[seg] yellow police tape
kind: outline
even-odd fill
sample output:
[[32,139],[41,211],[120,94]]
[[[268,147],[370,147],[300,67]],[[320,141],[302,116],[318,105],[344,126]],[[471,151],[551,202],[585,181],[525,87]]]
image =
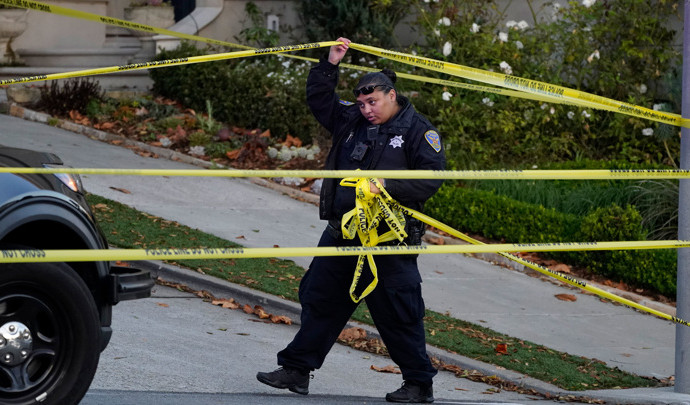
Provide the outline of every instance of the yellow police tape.
[[331,178],[365,177],[399,179],[442,179],[515,180],[599,180],[682,179],[690,178],[690,170],[678,169],[614,169],[604,170],[600,169],[592,170],[460,170],[456,171],[434,170],[235,170],[173,169],[120,169],[98,168],[72,168],[68,167],[50,168],[0,167],[0,173],[31,174],[47,174],[68,173],[84,175],[121,175],[154,176],[211,177],[227,177],[231,178],[250,177],[272,178],[278,177]]
[[[518,91],[462,83],[401,73],[397,75],[404,78],[466,89],[547,102],[573,105],[616,112],[677,126],[690,127],[690,121],[676,114],[662,112],[555,85],[528,79],[491,72],[436,60],[359,44],[351,43],[350,46],[355,49],[408,64],[506,88],[511,88]],[[251,50],[256,49],[249,46],[192,35],[123,20],[71,9],[31,0],[0,0],[0,4],[83,19],[135,30],[160,34],[212,44]],[[123,70],[134,70],[226,59],[230,57],[212,58],[189,61],[185,58],[126,65],[126,69],[115,67],[67,72],[49,75],[40,75],[14,79],[0,80],[0,85],[23,83],[111,73]],[[354,65],[342,64],[346,68],[368,71],[373,69]],[[297,44],[294,49],[286,49],[281,52],[306,49]],[[311,61],[316,60],[293,55],[285,56]],[[252,54],[233,57],[253,56]]]
[[118,66],[114,66],[81,70],[77,71],[33,76],[21,78],[0,80],[0,85],[34,82],[38,81],[62,79],[74,77],[104,74],[125,71],[156,68],[222,60],[272,54],[309,49],[314,49],[324,47],[328,47],[339,43],[334,41],[329,42],[315,43],[256,49],[224,53],[180,58],[130,64]]
[[[590,285],[583,281],[562,273],[555,271],[512,254],[504,252],[495,252],[502,256],[532,269],[540,273],[581,289],[595,294],[599,296],[631,307],[686,326],[690,326],[687,321],[654,309],[645,306],[625,298],[613,294],[605,290]],[[398,208],[407,215],[411,216],[453,236],[457,237],[473,245],[485,245],[485,244],[442,223],[424,214],[406,207]]]
[[543,97],[547,100],[560,99],[577,105],[617,112],[662,123],[690,128],[690,120],[683,118],[679,115],[657,111],[572,89],[547,83],[464,66],[456,64],[383,49],[355,43],[350,43],[351,48],[392,60],[484,83],[526,92],[534,95]]
[[[356,178],[345,178],[339,183],[343,186],[355,187],[355,208],[343,215],[341,222],[341,229],[344,239],[353,239],[358,236],[362,245],[368,247],[391,241],[402,243],[407,236],[405,229],[405,219],[403,214],[399,209],[394,211],[390,207],[395,201],[376,178]],[[372,292],[378,283],[378,273],[373,254],[359,255],[349,293],[352,300],[356,303]],[[374,280],[360,293],[356,293],[356,288],[364,270],[365,257]],[[377,233],[382,220],[387,224],[389,231],[381,235]],[[380,194],[375,194],[370,189],[372,183],[380,190]]]
[[[682,240],[664,240],[658,241],[608,242],[588,242],[517,244],[421,246],[381,246],[367,247],[363,246],[341,247],[253,248],[175,248],[115,250],[111,249],[77,250],[58,250],[24,249],[0,250],[0,263],[63,262],[114,261],[204,259],[257,258],[321,256],[352,256],[367,255],[432,254],[521,252],[599,250],[621,250],[675,248],[683,248],[690,247],[690,241]],[[683,325],[690,326],[689,322],[632,302],[568,277],[560,275],[559,279],[570,284],[587,290],[604,297],[633,307]],[[536,270],[542,269],[545,274],[553,276],[557,273],[534,264]],[[523,263],[527,263],[524,259],[514,258]]]
[[[201,42],[209,44],[249,50],[256,48],[240,44],[193,35],[124,20],[67,8],[32,0],[0,0],[0,4],[17,7],[96,22],[123,28],[139,31],[153,33]],[[527,93],[464,83],[403,73],[398,73],[398,77],[413,80],[472,90],[541,101],[543,99]],[[113,72],[93,73],[87,73],[83,71],[63,72],[60,77],[36,76],[0,81],[0,85],[23,83],[83,76],[94,74],[104,74]],[[364,71],[379,71],[379,69],[342,63],[340,67]],[[318,63],[317,59],[288,54],[287,57]],[[173,63],[169,63],[165,66],[176,65]],[[556,103],[561,100],[552,100]]]

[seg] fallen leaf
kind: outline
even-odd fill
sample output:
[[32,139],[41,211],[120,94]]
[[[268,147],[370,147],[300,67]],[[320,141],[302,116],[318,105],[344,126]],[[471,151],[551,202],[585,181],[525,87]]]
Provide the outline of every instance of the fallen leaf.
[[577,301],[577,297],[571,294],[557,294],[553,296],[562,301],[569,301],[573,302]]
[[169,305],[165,303],[157,303],[157,305],[163,307],[167,307],[165,308],[169,307]]
[[270,319],[272,323],[276,324],[283,323],[288,325],[292,325],[292,319],[286,316],[271,315]]
[[246,239],[244,235],[239,235],[241,236],[236,237],[236,239]]
[[243,308],[243,311],[248,314],[253,314],[254,310],[253,309],[250,305],[246,304],[245,304]]
[[353,328],[344,329],[340,334],[338,338],[339,340],[350,341],[366,338],[367,333],[363,328],[351,327]]
[[213,300],[211,301],[212,305],[220,306],[224,308],[235,309],[239,308],[240,306],[241,305],[232,298],[228,299],[221,299]]
[[499,354],[508,354],[507,345],[508,344],[502,343],[498,344],[497,344],[495,348],[495,352]]
[[550,266],[547,267],[553,271],[563,273],[567,273],[567,274],[571,273],[571,267],[565,264],[561,263]]
[[370,368],[375,371],[379,372],[397,374],[401,374],[401,373],[400,369],[396,366],[392,365],[388,365],[384,367],[379,367],[372,365],[371,364]]
[[241,149],[236,149],[234,150],[233,150],[226,152],[226,156],[231,160],[236,160],[239,155],[241,151]]
[[131,194],[131,191],[127,190],[128,189],[113,187],[111,185],[110,189],[121,192],[127,194]]
[[266,319],[270,317],[271,316],[267,313],[265,311],[262,306],[256,305],[253,312],[256,315],[261,319]]

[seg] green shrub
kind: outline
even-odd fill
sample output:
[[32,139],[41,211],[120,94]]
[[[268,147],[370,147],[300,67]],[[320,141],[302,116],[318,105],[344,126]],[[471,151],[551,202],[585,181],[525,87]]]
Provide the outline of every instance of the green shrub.
[[[676,275],[675,250],[607,250],[605,251],[583,251],[571,256],[593,272],[614,280],[620,280],[633,285],[651,288],[666,295],[675,296],[675,281]],[[645,240],[646,232],[642,226],[642,217],[636,209],[629,205],[624,208],[616,205],[605,208],[599,208],[583,218],[577,236],[579,241],[628,241]]]
[[307,38],[311,42],[317,42],[334,40],[340,37],[345,37],[357,43],[388,48],[397,45],[393,32],[397,24],[406,16],[410,6],[410,2],[406,0],[301,0],[299,11]]
[[[268,129],[274,138],[283,138],[288,134],[300,138],[306,145],[318,132],[318,125],[306,105],[306,76],[310,67],[307,63],[279,56],[268,55],[244,59],[193,64],[152,70],[150,74],[154,82],[153,91],[160,95],[177,100],[186,106],[199,111],[205,111],[208,101],[213,107],[214,119],[237,127]],[[199,55],[205,53],[188,43],[182,43],[176,50],[162,51],[158,56],[159,60]]]
[[[415,49],[418,54],[476,68],[504,73],[568,87],[650,108],[679,112],[679,97],[669,90],[677,80],[680,63],[678,50],[673,45],[674,31],[668,28],[677,15],[677,1],[644,0],[597,1],[588,8],[578,1],[570,1],[567,6],[555,8],[550,4],[540,10],[531,9],[533,1],[526,1],[534,17],[528,22],[511,22],[493,0],[440,0],[436,2],[413,2],[418,8],[416,28],[423,38]],[[606,159],[672,164],[679,151],[678,127],[668,136],[658,123],[611,112],[521,99],[439,86],[419,86],[422,102],[415,104],[438,127],[444,138],[451,168],[510,168],[522,164],[543,166],[544,162],[571,160],[579,158]],[[441,97],[444,91],[453,94],[448,102]],[[425,75],[443,76],[426,70]],[[451,52],[442,52],[447,42]],[[653,136],[645,136],[650,130],[654,131]]]
[[478,233],[488,238],[514,243],[531,243],[573,241],[574,234],[579,225],[578,217],[560,213],[555,210],[527,203],[520,202],[488,191],[478,190],[456,186],[448,181],[427,203],[425,209],[428,214],[438,220],[454,228],[474,233]]
[[[600,241],[621,241],[644,240],[647,232],[642,228],[642,216],[631,206],[622,207],[615,205],[596,209],[584,217],[563,213],[537,205],[514,200],[494,192],[461,187],[448,181],[427,203],[425,210],[432,217],[452,227],[465,232],[480,234],[488,238],[513,243],[581,242]],[[628,250],[604,251],[550,252],[545,255],[573,265],[584,267],[599,275],[635,286],[650,289],[671,297],[675,296],[676,260],[676,250]]]

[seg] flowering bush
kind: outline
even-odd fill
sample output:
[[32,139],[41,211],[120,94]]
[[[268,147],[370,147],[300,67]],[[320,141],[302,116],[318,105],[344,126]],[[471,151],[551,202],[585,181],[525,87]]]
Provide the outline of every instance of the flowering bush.
[[[667,27],[676,15],[678,2],[669,0],[590,0],[570,1],[564,6],[554,2],[538,10],[533,7],[533,0],[524,0],[534,17],[529,21],[508,21],[494,0],[440,0],[416,2],[419,15],[417,24],[426,44],[414,47],[419,54],[463,65],[551,83],[658,110],[680,112],[679,96],[669,91],[678,85],[679,55],[672,45],[675,32]],[[543,162],[568,160],[573,158],[622,159],[638,162],[674,164],[679,148],[679,130],[649,121],[618,114],[560,104],[553,104],[438,86],[426,86],[419,90],[422,97],[414,103],[442,130],[452,168],[529,166]],[[435,75],[424,70],[423,75]]]

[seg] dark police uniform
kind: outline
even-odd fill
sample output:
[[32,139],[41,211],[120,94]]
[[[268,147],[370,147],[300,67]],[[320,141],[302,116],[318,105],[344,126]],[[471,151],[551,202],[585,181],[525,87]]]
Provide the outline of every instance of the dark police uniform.
[[[438,133],[428,120],[416,112],[410,102],[404,97],[398,94],[399,113],[379,127],[371,125],[362,115],[357,105],[339,99],[335,91],[338,80],[338,68],[322,58],[320,63],[311,69],[307,83],[307,101],[316,118],[333,136],[333,145],[326,162],[326,169],[349,170],[357,169],[400,170],[445,170],[445,155]],[[404,380],[423,385],[430,385],[436,372],[426,353],[423,321],[424,307],[421,291],[421,280],[415,255],[384,255],[375,257],[379,278],[378,286],[365,299],[376,326],[393,360],[401,369]],[[349,291],[357,261],[355,256],[314,258],[300,285],[299,296],[302,307],[300,330],[289,345],[278,354],[278,365],[305,371],[320,368],[327,354],[357,306],[350,298]],[[320,218],[330,221],[319,242],[319,246],[348,246],[361,245],[360,240],[345,240],[340,233],[340,217],[354,207],[355,195],[354,187],[341,187],[338,179],[324,179],[320,203]],[[443,180],[427,180],[387,179],[384,186],[394,199],[410,208],[421,210],[424,202],[437,191]],[[371,279],[370,272],[366,267],[359,285],[366,286]]]

